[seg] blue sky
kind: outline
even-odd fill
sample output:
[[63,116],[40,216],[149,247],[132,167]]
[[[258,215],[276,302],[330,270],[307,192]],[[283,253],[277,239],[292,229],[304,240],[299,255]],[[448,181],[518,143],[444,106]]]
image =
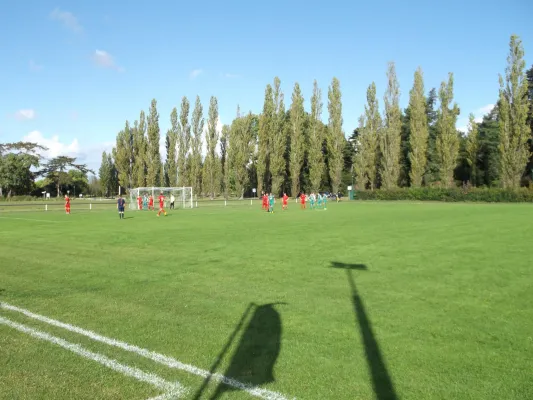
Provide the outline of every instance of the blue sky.
[[287,108],[295,81],[301,85],[308,110],[313,80],[317,79],[323,93],[323,120],[327,122],[327,89],[334,75],[340,79],[343,96],[344,133],[350,134],[364,108],[367,85],[375,81],[383,108],[382,96],[385,90],[387,61],[395,61],[400,82],[402,107],[406,106],[415,68],[423,67],[426,89],[438,87],[451,71],[455,76],[455,98],[461,109],[458,127],[465,126],[468,113],[474,112],[478,118],[496,101],[498,93],[498,73],[504,72],[510,34],[515,33],[522,37],[528,68],[533,62],[532,2],[528,0],[492,1],[373,1],[364,3],[333,1],[270,1],[266,2],[228,1],[181,2],[175,1],[136,2],[116,1],[57,2],[31,0],[6,4],[0,17],[3,33],[0,40],[4,62],[0,76],[0,142],[28,139],[39,141],[50,148],[48,155],[73,154],[98,169],[102,150],[108,150],[126,120],[135,121],[141,109],[147,110],[152,98],[157,98],[162,138],[168,128],[171,109],[179,105],[184,94],[193,104],[196,95],[200,95],[206,116],[210,95],[218,97],[221,123],[229,123],[235,114],[238,103],[244,111],[260,112],[262,105],[265,85],[280,76]]

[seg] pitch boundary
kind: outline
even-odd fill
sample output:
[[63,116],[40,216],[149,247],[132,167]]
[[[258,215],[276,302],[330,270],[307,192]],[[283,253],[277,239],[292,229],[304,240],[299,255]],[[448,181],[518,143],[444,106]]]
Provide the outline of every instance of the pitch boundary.
[[145,372],[137,368],[122,364],[101,354],[92,352],[77,344],[72,343],[44,332],[37,330],[2,317],[0,317],[0,324],[6,325],[21,332],[25,333],[35,338],[50,342],[83,357],[99,363],[113,370],[142,382],[148,383],[157,388],[166,392],[165,394],[150,399],[158,399],[158,400],[178,398],[189,391],[178,382],[170,382],[152,373]]
[[103,336],[95,332],[73,325],[49,318],[15,306],[0,301],[0,308],[20,313],[28,317],[62,329],[82,335],[96,341],[131,352],[165,366],[192,374],[207,379],[211,379],[248,393],[249,395],[266,400],[296,400],[296,398],[289,398],[280,393],[261,388],[245,383],[241,382],[218,373],[212,373],[208,371],[180,361],[171,357],[115,339]]

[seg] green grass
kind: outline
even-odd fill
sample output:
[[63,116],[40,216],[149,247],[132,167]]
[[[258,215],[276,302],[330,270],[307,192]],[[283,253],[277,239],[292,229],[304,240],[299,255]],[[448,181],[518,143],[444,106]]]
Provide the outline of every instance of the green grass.
[[[59,212],[0,212],[0,301],[173,357],[207,370],[220,361],[217,372],[299,399],[533,399],[533,259],[531,255],[533,206],[526,204],[511,205],[380,203],[330,203],[327,211],[302,211],[292,202],[289,212],[263,213],[259,206],[213,207],[173,211],[165,219],[148,212],[126,212],[128,218],[120,221],[115,212],[76,210],[69,217]],[[162,392],[56,346],[0,324],[0,399],[146,399]],[[202,378],[165,367],[135,355],[1,308],[0,316],[80,344],[90,350],[188,386],[191,400],[204,382]],[[250,399],[248,394],[209,383],[202,393],[201,399]]]

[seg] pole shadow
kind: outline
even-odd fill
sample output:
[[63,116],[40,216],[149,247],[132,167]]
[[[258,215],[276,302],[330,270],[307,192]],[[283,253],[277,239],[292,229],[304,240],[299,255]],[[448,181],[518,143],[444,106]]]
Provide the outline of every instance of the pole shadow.
[[344,269],[346,272],[351,291],[352,302],[358,326],[365,349],[365,355],[368,367],[371,374],[373,389],[377,400],[398,400],[391,377],[389,373],[377,340],[373,331],[371,321],[368,316],[362,299],[358,292],[352,270],[368,270],[367,266],[363,264],[349,264],[337,262],[331,262],[331,268]]
[[[209,370],[211,375],[215,373],[236,338],[245,325],[249,315],[253,312],[246,326],[228,367],[222,375],[252,386],[257,386],[275,381],[274,367],[280,352],[281,344],[282,327],[280,315],[274,306],[281,303],[273,303],[261,305],[250,303]],[[210,400],[216,400],[226,392],[239,389],[220,382]],[[193,400],[199,400],[206,389],[211,379],[210,374],[204,381],[194,396]]]
[[0,289],[0,296],[4,294],[3,293],[5,292],[5,289],[1,288]]

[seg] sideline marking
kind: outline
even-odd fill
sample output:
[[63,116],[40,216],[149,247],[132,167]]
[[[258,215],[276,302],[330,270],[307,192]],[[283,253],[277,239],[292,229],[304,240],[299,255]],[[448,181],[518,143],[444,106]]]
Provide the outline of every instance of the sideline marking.
[[0,324],[3,324],[36,338],[47,341],[64,348],[85,358],[98,362],[111,369],[122,374],[152,385],[161,390],[168,391],[163,395],[152,399],[166,400],[167,399],[178,398],[186,393],[186,389],[178,382],[169,382],[154,374],[145,372],[137,368],[128,366],[120,363],[101,354],[92,352],[77,344],[71,343],[65,340],[48,334],[4,318],[0,316]]
[[[93,340],[131,352],[152,360],[168,367],[180,370],[205,378],[209,378],[246,392],[251,395],[266,400],[290,400],[280,393],[261,388],[229,378],[219,373],[212,373],[189,364],[183,363],[171,357],[114,339],[103,336],[91,331],[37,314],[29,311],[0,301],[0,308],[21,313],[30,318],[91,338]],[[296,398],[289,398],[293,400]]]

